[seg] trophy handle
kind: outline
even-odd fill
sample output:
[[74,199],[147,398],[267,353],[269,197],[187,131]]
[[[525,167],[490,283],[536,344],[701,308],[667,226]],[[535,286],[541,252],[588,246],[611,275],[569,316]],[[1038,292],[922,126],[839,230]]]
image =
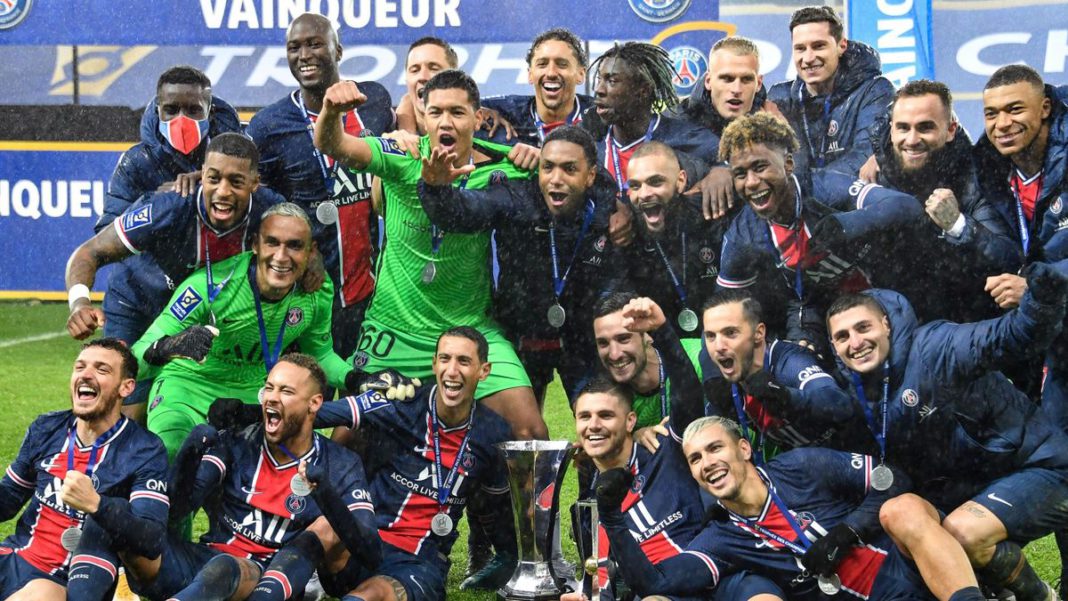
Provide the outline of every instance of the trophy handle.
[[[547,559],[549,573],[554,582],[566,593],[574,592],[567,579],[556,574],[553,558],[554,544],[554,538],[553,534],[556,530],[556,523],[559,518],[559,511],[549,511],[548,531],[549,535],[545,537],[544,546],[542,557]],[[565,476],[575,449],[571,448],[564,456],[554,484],[553,497],[551,507],[559,507],[559,498]]]

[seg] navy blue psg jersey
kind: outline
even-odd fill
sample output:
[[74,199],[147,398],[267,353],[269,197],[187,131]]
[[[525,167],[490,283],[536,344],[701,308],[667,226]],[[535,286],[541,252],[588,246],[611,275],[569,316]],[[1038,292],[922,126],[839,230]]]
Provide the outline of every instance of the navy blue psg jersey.
[[[667,116],[662,113],[653,116],[647,136],[648,140],[659,141],[671,147],[679,156],[683,169],[687,171],[688,180],[695,183],[705,176],[710,166],[717,160],[718,144],[715,135],[705,128],[699,127],[688,121]],[[607,134],[601,134],[602,139],[597,140],[597,150],[599,163],[606,168],[616,181],[622,191],[626,191],[627,167],[634,153],[647,139],[644,137],[624,144],[611,135],[612,128],[607,128]],[[591,129],[596,126],[585,124]]]
[[291,480],[298,473],[299,461],[326,466],[326,476],[347,505],[350,512],[374,512],[371,495],[368,491],[362,463],[358,455],[317,433],[311,449],[301,457],[279,463],[268,450],[263,434],[263,424],[255,424],[239,432],[223,432],[215,448],[229,450],[224,452],[209,451],[202,459],[197,475],[196,487],[201,490],[219,489],[221,493],[209,506],[210,528],[200,542],[232,555],[267,563],[277,550],[289,542],[322,515],[313,497],[294,495],[291,489]]
[[[697,484],[690,475],[679,441],[673,432],[668,436],[659,436],[660,446],[656,453],[651,453],[642,445],[634,443],[628,467],[634,477],[632,485],[621,505],[621,510],[630,533],[651,563],[655,564],[679,554],[700,530],[703,518],[703,506]],[[607,583],[607,560],[611,552],[605,528],[601,524],[598,529],[598,578],[603,591]],[[589,495],[593,496],[597,480],[595,476],[591,484]],[[604,599],[610,598],[609,592],[605,590]]]
[[[577,93],[572,109],[565,120],[550,122],[542,122],[535,112],[535,97],[531,95],[516,95],[494,96],[481,99],[481,106],[496,110],[512,124],[517,136],[510,140],[505,139],[506,132],[503,127],[497,129],[490,141],[505,144],[525,143],[537,147],[541,147],[544,139],[552,130],[565,125],[581,125],[584,111],[593,106],[593,98]],[[482,129],[476,132],[476,137],[485,137],[486,130]]]
[[[353,171],[335,163],[331,157],[319,154],[313,144],[311,134],[317,114],[306,109],[297,90],[261,110],[250,121],[247,132],[256,143],[260,153],[259,169],[263,183],[278,191],[290,201],[300,205],[312,217],[313,235],[344,307],[369,297],[374,288],[372,265],[374,246],[377,242],[377,220],[371,209],[371,173]],[[359,82],[358,86],[367,97],[365,104],[343,116],[344,129],[351,135],[376,137],[393,130],[395,121],[390,95],[384,87],[374,82]],[[335,224],[323,224],[315,217],[317,206],[328,199],[338,206],[338,218]]]
[[73,469],[86,474],[92,451],[96,446],[96,460],[90,476],[95,489],[102,496],[128,499],[133,515],[166,524],[169,505],[166,488],[167,476],[167,456],[160,439],[124,417],[102,438],[89,445],[84,445],[75,437],[74,449],[69,448],[70,434],[75,422],[72,412],[68,410],[43,414],[31,424],[15,459],[0,482],[1,496],[7,501],[18,500],[18,506],[3,507],[12,514],[28,499],[29,503],[20,517],[15,532],[2,543],[0,554],[15,553],[43,572],[64,578],[72,555],[61,546],[60,537],[65,530],[84,521],[85,515],[65,505],[59,498],[63,481],[67,473],[69,457],[73,454]]
[[495,502],[507,504],[508,487],[506,467],[495,444],[513,439],[510,428],[500,416],[476,403],[469,428],[467,423],[440,431],[442,474],[437,474],[430,407],[436,393],[436,386],[423,386],[412,401],[393,403],[375,391],[323,404],[315,426],[340,425],[370,430],[376,454],[384,463],[373,468],[371,487],[376,502],[379,533],[383,541],[415,555],[432,558],[437,552],[447,556],[458,534],[455,527],[445,537],[431,533],[431,519],[442,510],[438,500],[438,482],[446,482],[456,462],[457,453],[466,435],[467,443],[446,501],[446,510],[454,524],[458,524],[469,497],[479,485],[488,494],[502,496]]
[[[177,285],[196,270],[205,266],[207,259],[215,263],[250,249],[252,237],[258,230],[262,214],[270,207],[284,201],[281,196],[262,186],[253,194],[246,217],[227,231],[219,231],[212,227],[204,211],[203,190],[198,186],[195,194],[185,197],[173,192],[162,193],[146,196],[131,206],[123,215],[112,222],[119,239],[135,255],[149,255],[160,270],[124,269],[109,279],[109,290],[116,287],[137,288],[137,297],[155,305],[148,308],[154,316],[161,311]],[[127,261],[133,268],[141,257],[133,257]],[[216,281],[220,283],[228,276],[224,274],[216,274]]]
[[[877,521],[878,503],[869,508],[861,506],[870,489],[871,457],[817,448],[803,448],[782,453],[762,468],[757,468],[759,476],[770,485],[809,541],[817,540],[838,524],[850,521],[855,511],[871,511]],[[709,523],[684,551],[699,558],[713,574],[713,582],[718,582],[720,575],[744,569],[766,576],[776,582],[792,598],[818,598],[820,594],[815,577],[804,570],[797,554],[753,526],[752,522],[803,548],[807,548],[770,494],[759,517],[746,519],[730,513]],[[838,566],[837,573],[842,583],[842,592],[865,599],[870,595],[877,575],[887,556],[890,540],[881,534],[873,544],[853,547]]]

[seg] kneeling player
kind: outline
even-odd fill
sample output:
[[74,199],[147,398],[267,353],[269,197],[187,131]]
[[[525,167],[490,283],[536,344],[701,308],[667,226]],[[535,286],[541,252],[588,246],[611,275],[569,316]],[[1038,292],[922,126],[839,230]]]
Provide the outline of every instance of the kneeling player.
[[17,456],[0,482],[0,519],[9,520],[26,502],[30,502],[11,535],[0,546],[0,598],[32,601],[65,599],[67,581],[75,582],[82,578],[83,556],[75,552],[85,526],[91,525],[148,556],[158,556],[167,518],[166,455],[158,439],[121,414],[122,400],[134,390],[137,374],[137,362],[124,343],[112,337],[87,342],[76,360],[70,383],[72,410],[44,414],[31,423]]
[[[378,511],[378,527],[383,543],[382,563],[377,570],[346,570],[340,578],[323,577],[327,589],[345,584],[355,587],[343,600],[386,601],[444,600],[449,553],[458,535],[455,526],[467,504],[484,497],[486,506],[478,514],[492,519],[493,528],[487,529],[494,547],[514,567],[516,548],[505,467],[495,445],[511,439],[511,432],[501,416],[475,402],[476,387],[489,375],[488,343],[479,331],[462,325],[445,331],[438,339],[433,362],[436,384],[418,388],[413,402],[391,403],[378,391],[323,404],[316,427],[343,426],[370,429],[377,444],[375,456],[381,459],[371,486]],[[480,487],[484,494],[471,497]]]
[[647,589],[675,595],[697,594],[718,584],[724,575],[740,569],[751,570],[776,582],[792,600],[820,599],[835,594],[875,600],[931,598],[921,577],[879,528],[878,511],[884,501],[909,484],[901,473],[889,490],[879,491],[871,487],[872,457],[816,448],[803,448],[783,453],[759,468],[751,462],[753,450],[735,422],[719,417],[706,417],[693,422],[684,433],[683,449],[693,478],[718,501],[712,520],[681,554],[653,566],[629,533],[617,504],[630,487],[626,472],[612,476],[617,486],[598,489],[598,504],[613,550],[621,555],[621,569],[626,578]]
[[[176,460],[173,494],[176,519],[196,510],[211,496],[215,496],[208,510],[211,526],[198,545],[170,535],[160,555],[148,557],[99,529],[86,533],[80,551],[97,570],[71,598],[99,599],[110,583],[108,578],[121,558],[128,571],[132,590],[151,599],[245,599],[254,589],[265,596],[276,590],[286,598],[299,589],[291,581],[305,581],[325,552],[323,540],[333,550],[335,525],[354,555],[354,563],[376,566],[380,558],[380,543],[374,524],[374,514],[359,457],[313,431],[312,423],[321,405],[326,378],[321,368],[307,355],[287,354],[273,368],[264,387],[262,422],[239,432],[215,432],[211,426],[200,425],[183,445]],[[298,559],[274,562],[257,587],[263,568],[283,546],[298,551]],[[309,478],[319,481],[315,487]]]

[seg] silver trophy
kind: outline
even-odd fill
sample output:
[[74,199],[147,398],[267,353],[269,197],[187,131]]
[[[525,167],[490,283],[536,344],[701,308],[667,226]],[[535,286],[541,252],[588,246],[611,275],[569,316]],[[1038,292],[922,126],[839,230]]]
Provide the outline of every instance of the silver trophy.
[[591,533],[590,556],[584,559],[583,567],[584,579],[588,579],[590,583],[589,589],[591,592],[589,597],[592,601],[600,598],[599,574],[598,575],[600,565],[599,560],[600,551],[599,546],[599,514],[596,500],[581,500],[576,504],[584,511],[588,513]]
[[557,600],[563,592],[578,590],[573,568],[568,567],[562,556],[559,532],[559,495],[567,468],[574,450],[570,442],[563,441],[514,441],[498,444],[508,467],[512,506],[517,538],[518,564],[511,578],[498,592],[499,597],[506,600],[540,601]]

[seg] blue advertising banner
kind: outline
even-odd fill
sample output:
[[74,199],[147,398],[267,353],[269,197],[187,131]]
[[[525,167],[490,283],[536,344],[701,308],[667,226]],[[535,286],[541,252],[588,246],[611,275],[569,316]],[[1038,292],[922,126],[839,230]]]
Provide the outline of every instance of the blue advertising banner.
[[[20,143],[0,142],[0,153],[4,167],[0,174],[0,291],[65,291],[64,274],[66,261],[75,248],[93,235],[93,227],[102,209],[108,179],[121,153],[130,144],[54,143]],[[100,273],[93,289],[103,291],[106,287],[107,273]]]
[[847,0],[847,36],[851,39],[863,42],[875,48],[880,53],[884,75],[897,87],[916,79],[935,79],[935,59],[931,0]]
[[92,1],[92,8],[73,9],[70,0],[9,0],[0,3],[0,28],[17,16],[21,18],[0,35],[2,45],[141,45],[279,45],[291,20],[307,11],[325,15],[338,24],[342,34],[365,44],[406,44],[422,36],[433,35],[458,43],[493,41],[527,42],[541,32],[564,24],[584,39],[650,39],[671,22],[716,20],[719,4],[714,0],[544,0],[316,0],[158,0],[150,3],[139,0]]

